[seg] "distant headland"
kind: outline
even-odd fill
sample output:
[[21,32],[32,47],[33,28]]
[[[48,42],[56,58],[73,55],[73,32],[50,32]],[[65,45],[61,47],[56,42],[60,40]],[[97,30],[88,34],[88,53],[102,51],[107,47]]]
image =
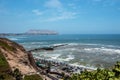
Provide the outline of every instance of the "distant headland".
[[29,30],[24,33],[0,33],[0,36],[12,36],[25,35],[57,35],[58,33],[58,32],[50,30],[43,30],[31,29],[33,30]]
[[55,31],[49,30],[38,30],[32,29],[34,30],[30,30],[25,33],[28,34],[42,34],[45,35],[43,34],[47,35],[45,34],[50,35],[54,35],[59,34]]

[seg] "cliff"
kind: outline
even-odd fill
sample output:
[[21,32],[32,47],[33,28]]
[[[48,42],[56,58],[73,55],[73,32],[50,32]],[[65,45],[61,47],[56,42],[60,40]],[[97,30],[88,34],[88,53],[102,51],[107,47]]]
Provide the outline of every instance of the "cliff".
[[5,38],[0,38],[0,52],[6,59],[12,71],[17,68],[21,71],[22,74],[26,75],[31,74],[35,74],[37,71],[36,72],[37,68],[34,63],[34,59],[30,59],[33,58],[32,55],[29,56],[30,53],[29,53],[20,45],[16,43]]

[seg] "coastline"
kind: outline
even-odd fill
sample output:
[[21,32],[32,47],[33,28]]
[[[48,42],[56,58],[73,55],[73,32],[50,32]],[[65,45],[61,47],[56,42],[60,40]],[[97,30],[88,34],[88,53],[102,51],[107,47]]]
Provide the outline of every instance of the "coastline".
[[[78,64],[81,64],[89,67],[90,66],[106,68],[108,68],[114,65],[116,61],[119,61],[120,59],[120,39],[120,35],[114,35],[116,36],[110,35],[75,35],[43,35],[45,36],[39,35],[35,35],[37,36],[31,35],[32,36],[27,35],[29,36],[19,36],[15,37],[9,36],[8,38],[22,45],[27,51],[37,49],[36,51],[33,51],[33,55],[36,57],[41,57],[47,59],[53,59],[53,60],[66,62],[71,64],[71,63],[75,64],[74,63],[78,62]],[[49,49],[50,51],[47,50]]]
[[[92,73],[97,71],[100,69],[93,68],[94,67],[89,67],[81,65],[71,64],[63,62],[61,62],[53,60],[45,59],[42,57],[38,56],[38,58],[34,57],[33,58],[34,54],[33,55],[32,57],[32,55],[32,54],[29,54],[28,58],[29,58],[30,63],[35,69],[37,66],[37,70],[36,74],[39,74],[43,76],[41,77],[45,76],[47,76],[43,78],[45,79],[46,78],[50,78],[47,80],[55,79],[55,80],[63,78],[63,77],[70,78],[72,77],[71,74],[79,74],[79,75],[85,72],[86,71],[88,71],[88,73]],[[13,54],[13,53],[20,52],[21,54],[26,53],[28,52],[23,48],[23,47],[18,44],[14,42],[12,42],[7,39],[6,39],[4,40],[3,38],[3,43],[0,45],[2,45],[1,50],[2,48],[3,53],[5,53],[5,54],[9,52]],[[55,52],[56,54],[56,50],[62,50],[67,47],[70,48],[69,52],[70,50],[74,51],[75,50],[76,52],[76,49],[70,49],[72,48],[70,47],[75,47],[79,45],[77,44],[78,45],[69,44],[71,45],[66,44],[68,45],[62,45],[64,44],[56,45],[55,43],[55,46],[49,46],[55,48],[55,51],[54,49],[52,50],[48,50],[52,48],[47,47],[49,48],[44,47],[46,48],[40,48],[40,52],[40,53],[44,52],[47,53],[44,55],[48,56],[46,54],[48,54],[50,55],[51,52],[54,56],[53,52],[54,53]],[[4,49],[3,46],[7,50],[9,51],[7,52],[3,51]],[[8,43],[4,45],[3,45],[4,41],[5,41]],[[35,73],[31,73],[31,71],[29,75],[33,74]],[[23,64],[26,64],[26,62],[23,62]],[[21,71],[22,69],[18,67]],[[73,58],[68,58],[71,59],[75,59]],[[35,52],[33,51],[35,50],[31,51],[31,52]],[[105,69],[101,69],[100,70],[104,70]],[[23,52],[23,53],[21,52],[22,50]],[[16,66],[18,64],[17,62]],[[5,40],[8,40],[8,42],[7,41]],[[39,50],[37,50],[38,51],[39,53]],[[16,61],[18,60],[13,60]],[[23,70],[22,73],[24,72]],[[50,53],[48,53],[49,51]],[[70,55],[69,57],[71,57]],[[16,59],[15,57],[14,59]],[[11,62],[10,64],[12,64]],[[63,75],[64,73],[64,77]],[[14,52],[11,52],[12,51]],[[61,51],[60,52],[61,54]],[[59,77],[61,78],[58,78]]]

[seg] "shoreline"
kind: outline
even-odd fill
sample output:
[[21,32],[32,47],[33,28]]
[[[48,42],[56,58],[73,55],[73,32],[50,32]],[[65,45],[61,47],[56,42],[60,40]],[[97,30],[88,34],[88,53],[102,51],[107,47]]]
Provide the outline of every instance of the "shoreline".
[[58,68],[56,69],[61,69],[62,70],[64,68],[69,68],[67,69],[71,71],[69,72],[76,73],[81,73],[81,72],[86,70],[91,71],[96,70],[96,68],[88,67],[81,65],[69,64],[62,62],[60,62],[52,60],[43,59],[41,58],[42,59],[38,58],[34,58],[35,60],[35,62],[40,62],[42,66],[44,64],[45,65],[50,63],[52,66],[53,67],[55,67],[52,69]]

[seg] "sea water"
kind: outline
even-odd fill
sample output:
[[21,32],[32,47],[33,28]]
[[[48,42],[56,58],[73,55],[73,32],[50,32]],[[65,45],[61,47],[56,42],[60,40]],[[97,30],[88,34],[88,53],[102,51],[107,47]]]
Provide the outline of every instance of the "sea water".
[[[109,68],[114,65],[116,61],[120,61],[120,35],[118,34],[89,34],[65,34],[63,35],[32,35],[14,36],[10,36],[6,38],[8,38],[22,45],[23,45],[26,50],[29,50],[37,48],[47,47],[56,46],[60,46],[56,48],[52,51],[42,51],[32,52],[33,56],[37,58],[57,61],[59,62],[63,62],[68,64],[77,65],[82,65],[88,67],[92,67],[97,68],[95,67]],[[58,45],[63,45],[65,46],[61,46]]]

